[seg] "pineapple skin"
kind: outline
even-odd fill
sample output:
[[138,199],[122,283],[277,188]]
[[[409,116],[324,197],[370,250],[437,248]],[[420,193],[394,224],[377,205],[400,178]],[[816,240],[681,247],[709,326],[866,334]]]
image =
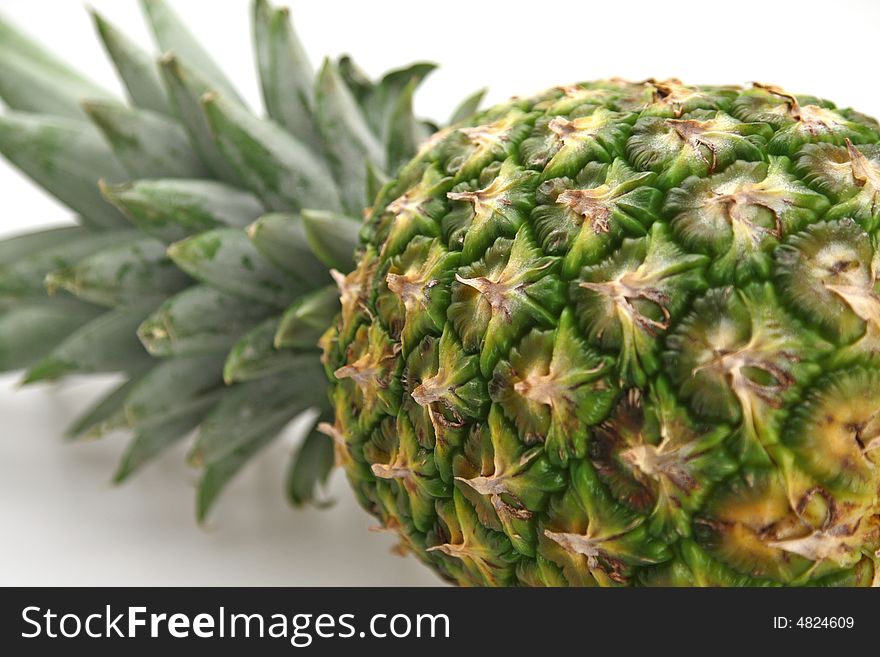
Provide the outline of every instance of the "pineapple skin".
[[400,550],[412,552],[445,579],[463,585],[863,586],[880,583],[880,284],[880,128],[875,120],[814,97],[796,96],[776,87],[692,87],[675,80],[636,83],[610,80],[561,87],[500,105],[437,133],[380,193],[365,222],[356,270],[337,276],[343,309],[321,341],[336,422],[322,425],[363,506],[401,539]]

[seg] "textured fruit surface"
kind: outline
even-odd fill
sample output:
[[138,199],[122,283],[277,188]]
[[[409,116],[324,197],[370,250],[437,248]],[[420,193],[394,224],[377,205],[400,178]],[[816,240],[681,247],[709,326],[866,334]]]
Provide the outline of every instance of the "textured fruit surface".
[[436,134],[381,192],[366,221],[357,268],[339,281],[343,310],[322,341],[337,420],[323,429],[337,441],[337,454],[362,502],[410,550],[449,580],[468,585],[869,585],[877,582],[880,541],[880,284],[880,128],[875,120],[817,98],[792,95],[776,87],[689,87],[675,80],[634,83],[612,80],[563,87],[501,105]]

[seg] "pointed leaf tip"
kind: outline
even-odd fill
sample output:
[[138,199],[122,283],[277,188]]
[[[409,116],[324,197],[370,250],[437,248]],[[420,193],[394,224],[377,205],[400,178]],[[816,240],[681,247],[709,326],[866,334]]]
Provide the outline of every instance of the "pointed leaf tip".
[[326,268],[312,252],[306,236],[300,215],[291,213],[271,213],[262,216],[247,228],[248,237],[262,255],[278,268],[314,285],[323,284],[326,280]]
[[386,153],[381,141],[368,122],[362,108],[330,59],[325,59],[319,72],[316,87],[316,121],[323,137],[330,166],[341,189],[345,210],[352,214],[359,214],[363,207],[366,183],[366,162],[370,161],[381,168],[385,166]]
[[301,214],[307,239],[312,250],[316,257],[328,267],[348,271],[354,266],[354,253],[359,243],[360,222],[343,215],[317,210],[303,210]]
[[262,94],[267,111],[270,117],[288,130],[291,134],[316,153],[321,153],[322,147],[314,121],[314,70],[290,20],[289,11],[285,7],[274,9],[266,2],[256,2],[254,6],[253,21],[254,42]]
[[320,337],[332,323],[340,308],[339,293],[336,285],[328,285],[297,300],[282,316],[273,340],[276,349],[289,348],[308,350],[317,349]]
[[98,130],[84,120],[13,112],[8,112],[0,116],[0,150],[12,163],[46,190],[79,214],[88,218],[97,225],[108,228],[127,227],[127,223],[117,210],[103,201],[94,182],[102,177],[114,180],[125,180],[129,175],[117,162]]
[[294,376],[318,357],[316,351],[306,354],[287,349],[278,349],[273,341],[278,325],[278,318],[273,316],[244,335],[229,352],[224,369],[224,380],[229,384],[249,381],[289,371]]
[[286,307],[292,299],[307,288],[305,284],[288,275],[268,262],[248,239],[246,233],[239,229],[221,228],[202,233],[173,244],[168,250],[169,257],[181,268],[195,278],[211,286],[235,296],[278,307]]
[[62,377],[75,371],[75,368],[69,363],[57,358],[48,357],[27,370],[20,381],[21,386],[31,385],[36,383],[54,381]]
[[181,240],[194,234],[221,227],[245,227],[265,212],[262,204],[253,196],[241,190],[213,180],[165,179],[156,179],[117,184],[104,184],[102,188],[104,197],[115,206],[134,224],[144,232],[169,243]]
[[317,496],[318,490],[324,486],[335,465],[334,448],[332,440],[315,428],[311,428],[305,439],[291,461],[286,483],[288,501],[296,507],[311,503],[320,508],[324,508],[333,505],[333,500],[327,499],[319,500]]
[[173,116],[159,73],[154,57],[117,28],[93,8],[89,7],[95,29],[104,47],[105,51],[115,67],[118,76],[126,88],[129,97],[135,106],[169,116]]
[[186,132],[178,123],[163,115],[147,110],[132,108],[116,103],[98,102],[87,100],[82,103],[88,116],[99,130],[117,158],[132,178],[208,178],[207,171],[189,145]]
[[473,115],[479,110],[479,106],[482,102],[489,88],[482,88],[464,99],[455,109],[449,121],[449,125],[453,125],[465,120]]
[[174,51],[184,64],[197,72],[212,86],[239,103],[244,103],[237,91],[224,72],[196,39],[185,24],[164,0],[141,0],[142,9],[158,45],[164,51]]
[[71,373],[138,372],[152,360],[135,337],[136,328],[154,305],[154,301],[141,301],[108,311],[69,334],[46,358],[35,365],[25,374],[24,383],[56,379]]
[[21,31],[0,20],[0,96],[8,107],[14,110],[72,118],[83,118],[79,100],[84,97],[112,99],[113,95],[82,75]]
[[85,411],[65,430],[65,437],[69,440],[94,440],[114,430],[128,427],[123,412],[123,406],[132,388],[140,378],[140,374],[136,374],[121,384]]
[[272,314],[273,309],[258,303],[237,298],[206,286],[196,285],[170,298],[139,327],[138,335],[142,343],[152,355],[162,357],[177,357],[209,353],[218,353],[225,355],[244,333]]
[[233,185],[240,186],[238,177],[225,158],[219,151],[208,123],[202,100],[204,94],[215,89],[213,85],[206,81],[195,72],[181,63],[173,53],[166,52],[159,59],[161,78],[176,116],[188,134],[190,143],[201,161],[216,177]]
[[210,105],[217,102],[220,96],[218,92],[212,90],[205,93],[201,96],[200,101],[203,105]]
[[338,190],[322,160],[281,127],[270,121],[261,120],[247,110],[229,102],[221,96],[209,95],[202,103],[216,146],[245,187],[261,198],[271,210],[285,211],[311,205],[333,209],[340,208]]
[[58,289],[64,289],[83,300],[98,305],[112,307],[143,300],[152,299],[158,303],[171,294],[191,284],[191,279],[178,269],[170,266],[162,243],[152,238],[141,236],[123,244],[108,247],[81,259],[72,265],[52,272],[45,278],[45,285],[52,292]]
[[422,125],[415,118],[413,108],[413,96],[419,81],[414,77],[404,88],[393,107],[391,113],[387,142],[387,154],[388,170],[393,174],[416,154],[420,142],[427,136]]

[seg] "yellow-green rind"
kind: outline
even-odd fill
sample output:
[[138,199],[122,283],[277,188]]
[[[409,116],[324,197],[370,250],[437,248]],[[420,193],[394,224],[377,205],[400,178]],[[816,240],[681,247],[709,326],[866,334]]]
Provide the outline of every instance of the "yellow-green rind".
[[337,420],[326,428],[362,504],[444,578],[463,585],[877,585],[880,559],[880,284],[880,163],[878,122],[816,98],[795,96],[775,87],[689,87],[675,80],[634,83],[610,80],[556,88],[534,98],[516,99],[438,133],[381,193],[364,226],[358,267],[338,278],[343,310],[322,342]]

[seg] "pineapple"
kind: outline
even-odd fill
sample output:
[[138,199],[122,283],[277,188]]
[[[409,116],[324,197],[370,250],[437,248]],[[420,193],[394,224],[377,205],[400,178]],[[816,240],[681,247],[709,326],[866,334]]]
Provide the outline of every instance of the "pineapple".
[[0,93],[11,110],[0,119],[0,151],[80,215],[80,226],[26,235],[0,244],[0,367],[27,368],[26,382],[52,380],[73,372],[122,371],[128,380],[75,425],[74,436],[127,427],[135,436],[117,476],[122,481],[172,442],[197,429],[191,462],[203,472],[197,500],[201,519],[239,468],[305,408],[321,413],[292,462],[287,495],[296,503],[309,502],[335,462],[344,469],[361,503],[412,553],[452,583],[483,586],[618,585],[877,585],[880,579],[880,128],[875,120],[816,97],[793,95],[776,86],[694,87],[676,80],[606,81],[567,85],[478,112],[479,94],[468,98],[445,129],[413,117],[411,95],[430,67],[416,64],[371,83],[348,59],[325,63],[314,82],[285,12],[255,1],[257,56],[269,120],[257,119],[162,1],[144,0],[163,55],[158,64],[97,16],[100,34],[132,98],[130,107],[112,99],[8,27],[2,27]]
[[344,466],[364,505],[405,536],[406,545],[450,581],[472,585],[864,585],[880,583],[880,475],[880,230],[880,128],[875,120],[816,98],[792,95],[776,87],[689,87],[676,80],[635,82],[611,80],[560,87],[493,108],[436,134],[378,195],[365,220],[358,266],[341,284],[343,311],[322,341],[337,417],[330,432],[342,446]]

